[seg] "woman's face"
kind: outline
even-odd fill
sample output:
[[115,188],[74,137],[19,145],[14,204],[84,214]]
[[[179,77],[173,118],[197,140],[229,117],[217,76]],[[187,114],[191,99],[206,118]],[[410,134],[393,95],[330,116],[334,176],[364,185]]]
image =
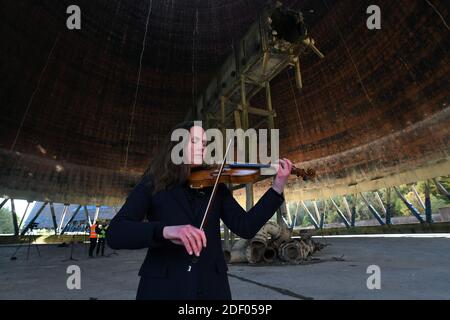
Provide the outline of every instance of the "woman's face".
[[187,156],[188,160],[188,163],[190,163],[191,167],[202,165],[205,153],[206,146],[207,142],[203,128],[198,126],[195,126],[190,128],[190,138],[188,142],[187,148],[188,152]]

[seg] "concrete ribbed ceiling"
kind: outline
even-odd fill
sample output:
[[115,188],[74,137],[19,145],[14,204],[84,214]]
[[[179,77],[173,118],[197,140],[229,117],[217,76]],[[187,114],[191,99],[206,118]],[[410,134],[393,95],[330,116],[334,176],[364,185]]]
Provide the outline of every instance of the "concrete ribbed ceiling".
[[[233,42],[239,40],[257,16],[265,1],[183,1],[177,0],[129,1],[78,1],[82,14],[82,31],[69,31],[65,28],[66,10],[72,1],[11,1],[0,3],[0,31],[3,43],[0,53],[1,90],[0,141],[0,193],[18,198],[77,203],[117,204],[121,202],[171,127],[183,119],[192,105],[193,97],[202,91],[229,53]],[[277,112],[276,125],[280,129],[282,154],[299,164],[317,168],[319,179],[306,185],[294,179],[290,185],[290,193],[296,197],[327,196],[331,187],[338,193],[350,192],[353,185],[368,189],[448,173],[449,128],[449,31],[444,22],[449,20],[449,9],[444,0],[426,1],[377,1],[383,13],[383,28],[379,32],[366,29],[366,8],[373,2],[342,0],[316,0],[312,1],[283,1],[287,6],[315,12],[309,16],[310,33],[326,56],[322,61],[310,55],[302,60],[303,92],[292,90],[293,73],[287,69],[272,81],[273,106]],[[140,84],[136,102],[135,97],[147,17],[149,22],[142,60]],[[258,95],[250,103],[257,106],[264,105],[264,96]]]

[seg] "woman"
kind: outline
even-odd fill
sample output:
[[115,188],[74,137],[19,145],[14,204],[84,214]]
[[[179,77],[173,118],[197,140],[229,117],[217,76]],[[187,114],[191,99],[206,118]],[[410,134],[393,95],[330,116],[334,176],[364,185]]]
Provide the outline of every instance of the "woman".
[[[185,184],[190,172],[198,165],[190,164],[174,165],[171,159],[171,151],[177,142],[169,142],[156,156],[138,183],[127,197],[125,203],[110,223],[107,234],[108,245],[113,249],[135,249],[148,248],[147,255],[139,271],[140,281],[136,299],[215,299],[230,300],[231,296],[227,274],[228,268],[223,255],[220,228],[220,218],[230,230],[242,238],[251,239],[270,218],[284,201],[283,190],[291,171],[292,164],[288,159],[281,160],[278,172],[271,187],[248,213],[238,204],[226,186],[222,183],[218,185],[217,193],[203,230],[199,229],[213,187],[196,190],[190,188]],[[187,146],[189,163],[201,163],[205,153],[204,130],[194,126],[194,122],[185,122],[175,127],[189,130],[190,138]],[[197,261],[192,265],[192,257],[196,257]]]

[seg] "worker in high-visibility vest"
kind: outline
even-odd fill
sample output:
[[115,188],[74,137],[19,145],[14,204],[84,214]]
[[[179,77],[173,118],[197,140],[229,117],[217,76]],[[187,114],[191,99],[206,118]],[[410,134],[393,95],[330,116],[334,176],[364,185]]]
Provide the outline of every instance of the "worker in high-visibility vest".
[[93,254],[97,244],[97,222],[94,222],[90,227],[90,232],[89,236],[90,240],[89,255],[89,257],[93,257]]
[[100,249],[101,248],[102,257],[103,255],[104,257],[105,244],[106,232],[107,226],[105,225],[106,226],[99,225],[98,229],[97,238],[98,240],[96,254],[98,257]]

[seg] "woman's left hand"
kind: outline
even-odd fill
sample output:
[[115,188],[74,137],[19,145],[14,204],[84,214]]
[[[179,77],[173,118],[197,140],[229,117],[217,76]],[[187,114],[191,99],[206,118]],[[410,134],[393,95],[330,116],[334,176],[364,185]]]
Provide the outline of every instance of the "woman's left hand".
[[290,175],[291,175],[292,163],[291,161],[285,158],[279,160],[278,167],[278,171],[276,176],[273,182],[272,187],[274,190],[280,194],[282,194],[284,190],[284,188]]

